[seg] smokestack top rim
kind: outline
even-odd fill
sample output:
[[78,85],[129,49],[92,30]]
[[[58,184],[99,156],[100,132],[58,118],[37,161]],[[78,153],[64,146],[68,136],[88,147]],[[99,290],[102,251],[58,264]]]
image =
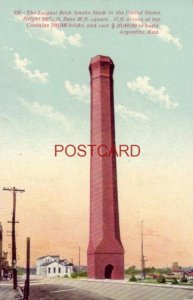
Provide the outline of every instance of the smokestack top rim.
[[93,64],[97,62],[107,62],[111,64],[113,64],[113,63],[112,59],[108,56],[100,55],[96,55],[95,57],[91,58],[91,60],[90,64]]

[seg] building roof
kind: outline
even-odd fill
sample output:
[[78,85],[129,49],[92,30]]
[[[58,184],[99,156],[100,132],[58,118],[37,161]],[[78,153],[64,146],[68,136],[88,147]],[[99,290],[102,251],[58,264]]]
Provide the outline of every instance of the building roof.
[[54,262],[55,262],[57,261],[53,261],[51,262],[46,262],[41,264],[40,266],[45,266],[49,265]]
[[184,273],[188,276],[193,276],[193,271],[185,271]]
[[60,262],[56,261],[52,261],[50,262],[46,262],[41,264],[40,267],[45,266],[51,265],[51,264],[55,263],[62,266],[71,266],[73,265],[69,263],[63,264]]
[[36,260],[41,259],[48,257],[57,258],[60,256],[58,255],[45,255],[47,256],[43,256],[36,258],[38,259]]
[[59,260],[59,264],[63,265],[64,266],[73,266],[73,264],[71,263],[66,259],[62,260]]

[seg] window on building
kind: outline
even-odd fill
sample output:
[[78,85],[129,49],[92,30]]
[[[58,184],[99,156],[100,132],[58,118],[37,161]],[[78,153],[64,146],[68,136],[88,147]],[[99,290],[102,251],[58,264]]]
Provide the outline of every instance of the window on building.
[[53,271],[53,273],[56,273],[56,268],[54,266]]
[[58,271],[58,273],[61,273],[61,268],[59,266]]
[[48,268],[48,272],[49,274],[51,270],[49,269],[51,268]]
[[68,267],[66,267],[66,273],[68,273]]

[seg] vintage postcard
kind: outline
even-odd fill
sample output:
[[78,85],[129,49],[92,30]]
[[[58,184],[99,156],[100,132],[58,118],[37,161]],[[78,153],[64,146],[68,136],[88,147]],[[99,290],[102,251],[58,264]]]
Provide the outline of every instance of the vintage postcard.
[[193,64],[193,0],[187,0],[126,0],[38,1],[10,0],[0,2],[0,151],[0,189],[0,300],[10,299],[10,291],[24,293],[24,299],[139,299],[143,300],[166,299],[193,299],[193,243],[192,232],[193,214],[192,195],[193,171],[192,167],[193,139],[193,93],[192,86]]

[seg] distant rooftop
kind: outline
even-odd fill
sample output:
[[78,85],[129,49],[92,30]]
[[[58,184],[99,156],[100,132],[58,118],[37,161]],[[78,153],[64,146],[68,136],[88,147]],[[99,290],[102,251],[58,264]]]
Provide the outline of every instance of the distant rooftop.
[[45,255],[47,256],[43,256],[36,258],[38,259],[42,259],[47,257],[58,258],[60,256],[58,255]]

